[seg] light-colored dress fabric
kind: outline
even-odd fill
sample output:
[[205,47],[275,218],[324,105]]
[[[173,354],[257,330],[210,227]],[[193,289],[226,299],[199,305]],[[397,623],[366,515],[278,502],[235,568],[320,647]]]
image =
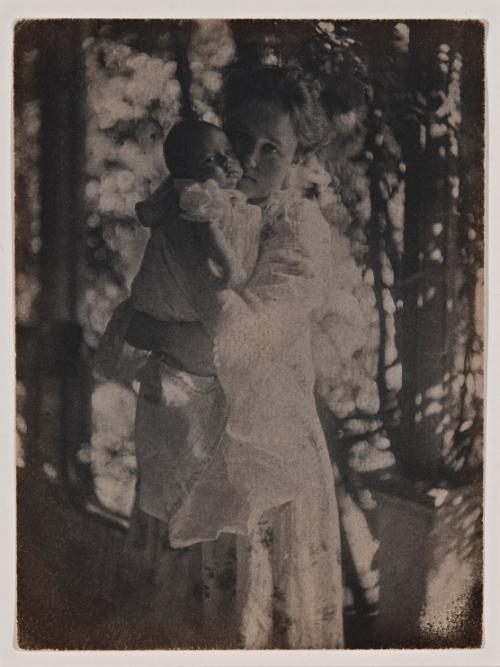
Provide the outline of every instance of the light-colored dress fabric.
[[[133,519],[129,540],[130,554],[143,550],[139,562],[149,559],[151,589],[147,604],[151,615],[168,618],[189,618],[190,601],[201,595],[201,615],[191,614],[201,625],[200,636],[210,628],[225,627],[224,618],[231,610],[227,637],[233,632],[238,645],[247,648],[339,648],[343,646],[342,593],[339,522],[332,467],[314,403],[314,379],[310,335],[310,318],[319,317],[330,279],[330,230],[315,203],[300,198],[294,191],[283,191],[272,198],[263,212],[264,235],[255,272],[241,290],[222,290],[217,296],[217,308],[195,308],[190,312],[189,277],[168,257],[177,296],[184,294],[188,308],[166,313],[171,318],[200,318],[214,338],[217,378],[198,377],[177,368],[160,355],[151,355],[143,372],[136,419],[136,446],[139,474],[135,528]],[[216,566],[210,579],[210,562],[219,552],[234,554],[234,560],[223,557],[227,570],[233,569],[234,586],[208,585],[221,581]],[[175,602],[174,573],[181,562],[190,564],[184,591]],[[168,239],[160,236],[162,252],[169,252]]]
[[179,194],[179,206],[183,219],[206,224],[210,227],[216,244],[226,257],[229,271],[228,281],[231,286],[237,286],[246,282],[253,271],[257,260],[262,216],[260,207],[248,203],[247,198],[241,191],[221,188],[211,179],[201,184],[185,179],[176,179],[174,185]]
[[[162,398],[158,404],[147,400],[147,382],[143,383],[138,405],[136,438],[141,482],[139,496],[139,508],[162,519],[151,505],[163,497],[153,479],[163,476],[163,488],[176,488],[179,467],[158,466],[164,451],[177,437],[164,421],[177,417],[178,433],[190,433],[189,427],[210,415],[202,428],[215,438],[198,443],[201,465],[206,464],[178,506],[168,515],[170,547],[186,547],[201,542],[214,543],[222,534],[236,534],[236,576],[238,581],[235,611],[243,647],[260,648],[277,644],[293,648],[333,648],[342,646],[342,593],[338,515],[332,469],[314,402],[314,384],[309,327],[312,312],[320,309],[329,282],[330,230],[314,203],[303,200],[291,192],[283,192],[269,203],[263,214],[267,228],[256,270],[243,290],[220,292],[220,310],[200,314],[214,335],[219,386],[225,395],[227,420],[218,443],[210,416],[217,420],[217,387],[209,387],[214,396],[200,409],[207,392],[193,401],[197,387],[183,389],[191,397],[184,401],[172,388],[172,369],[155,357],[150,364],[161,364]],[[277,641],[275,624],[282,625],[282,637]]]
[[247,535],[264,512],[287,502],[306,499],[310,503],[316,503],[316,512],[337,515],[332,470],[314,399],[314,378],[310,334],[310,320],[326,301],[330,267],[330,228],[314,203],[296,196],[294,191],[287,191],[274,198],[263,213],[268,220],[268,237],[263,244],[256,270],[244,288],[237,292],[230,290],[220,292],[221,307],[208,315],[215,340],[215,360],[219,381],[226,397],[228,421],[221,441],[205,472],[171,521],[171,540],[174,545],[186,546],[197,541],[215,539],[222,531]]

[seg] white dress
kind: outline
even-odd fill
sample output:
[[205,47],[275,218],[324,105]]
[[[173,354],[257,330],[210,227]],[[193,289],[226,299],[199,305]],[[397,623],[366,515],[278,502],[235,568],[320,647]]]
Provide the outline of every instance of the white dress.
[[[202,628],[228,628],[226,647],[236,637],[236,645],[246,648],[341,648],[343,644],[343,601],[338,510],[332,468],[315,405],[310,322],[321,310],[330,282],[330,230],[317,205],[292,191],[283,191],[272,197],[263,210],[264,235],[256,268],[248,283],[239,290],[221,290],[217,296],[218,308],[196,306],[196,313],[214,338],[217,378],[195,377],[156,355],[150,358],[143,376],[136,417],[136,445],[139,474],[136,520],[129,537],[130,552],[141,550],[150,572],[149,612],[160,624],[190,609]],[[191,593],[200,609],[198,614],[187,603]],[[179,573],[179,562],[183,562],[184,579]]]

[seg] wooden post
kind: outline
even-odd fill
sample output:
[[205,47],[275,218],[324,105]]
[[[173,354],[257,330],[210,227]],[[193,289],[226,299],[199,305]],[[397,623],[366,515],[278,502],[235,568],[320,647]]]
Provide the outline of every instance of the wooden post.
[[[457,194],[459,172],[449,130],[453,119],[446,109],[439,110],[450,96],[451,66],[457,54],[457,24],[446,21],[410,21],[410,44],[408,74],[409,86],[414,92],[414,103],[419,109],[409,117],[403,149],[406,166],[405,249],[403,266],[404,304],[403,327],[403,400],[402,459],[407,475],[435,479],[446,474],[442,453],[444,409],[451,409],[447,399],[452,372],[449,348],[453,346],[454,314],[450,306],[450,292],[457,268],[458,230],[461,222]],[[460,111],[460,98],[454,101]]]
[[40,50],[40,66],[38,74],[38,90],[41,106],[41,142],[40,173],[41,207],[41,281],[42,285],[39,369],[42,401],[38,454],[41,463],[50,463],[55,474],[76,487],[83,481],[77,472],[76,455],[80,446],[88,437],[89,407],[89,383],[82,357],[82,332],[77,320],[77,308],[81,275],[85,254],[85,222],[83,206],[83,171],[85,156],[85,95],[82,47],[85,27],[84,21],[42,21],[35,27]]

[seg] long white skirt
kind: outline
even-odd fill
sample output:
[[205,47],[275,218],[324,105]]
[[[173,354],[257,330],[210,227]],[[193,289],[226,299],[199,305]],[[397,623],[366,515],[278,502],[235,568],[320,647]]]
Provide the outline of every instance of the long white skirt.
[[122,560],[119,566],[118,588],[125,616],[139,618],[158,648],[239,648],[254,649],[277,648],[341,648],[343,644],[343,607],[341,579],[340,544],[332,553],[318,534],[314,540],[309,527],[307,507],[290,503],[267,513],[248,537],[224,534],[214,541],[201,543],[182,549],[172,549],[169,545],[167,524],[135,509]]

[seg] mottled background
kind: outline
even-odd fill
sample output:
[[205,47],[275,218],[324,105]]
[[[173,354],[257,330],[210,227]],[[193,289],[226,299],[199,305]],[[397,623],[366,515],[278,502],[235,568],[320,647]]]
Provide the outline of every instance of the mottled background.
[[348,626],[348,646],[474,646],[481,642],[483,363],[483,219],[484,95],[483,26],[477,22],[427,21],[25,21],[16,26],[15,59],[16,280],[17,336],[17,436],[19,483],[19,610],[21,641],[32,647],[98,647],[103,636],[89,630],[89,608],[106,620],[106,588],[133,503],[135,476],[133,421],[138,383],[130,364],[115,383],[91,375],[92,354],[115,306],[125,297],[140,262],[148,232],[134,219],[134,203],[148,195],[166,175],[161,144],[171,125],[193,108],[202,118],[219,124],[218,97],[225,70],[236,62],[298,63],[318,81],[333,137],[320,156],[325,169],[311,170],[302,185],[308,196],[317,197],[328,221],[342,231],[351,262],[342,262],[344,251],[333,257],[335,305],[314,338],[318,403],[331,451],[350,493],[365,515],[371,532],[362,539],[379,540],[380,615],[369,621],[360,607]]

